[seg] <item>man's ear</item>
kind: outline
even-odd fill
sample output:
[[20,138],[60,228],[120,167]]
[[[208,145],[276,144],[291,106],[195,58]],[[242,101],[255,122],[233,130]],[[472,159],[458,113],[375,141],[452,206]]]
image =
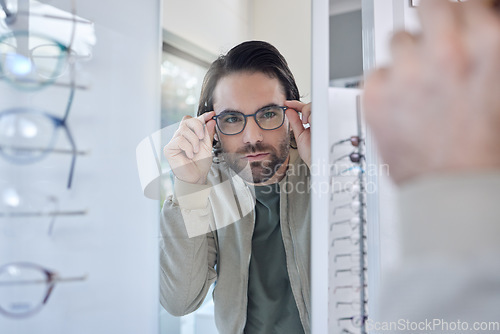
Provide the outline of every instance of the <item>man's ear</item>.
[[290,147],[294,149],[297,149],[297,145],[295,137],[292,129],[289,126],[290,142]]

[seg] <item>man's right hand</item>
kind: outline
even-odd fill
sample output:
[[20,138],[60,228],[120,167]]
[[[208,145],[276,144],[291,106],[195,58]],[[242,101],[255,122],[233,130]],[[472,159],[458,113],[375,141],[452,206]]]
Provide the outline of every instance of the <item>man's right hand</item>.
[[188,116],[184,116],[178,128],[170,142],[164,148],[164,154],[175,176],[182,181],[195,184],[206,184],[207,178],[212,162],[212,144],[215,131],[215,121],[211,119],[216,113],[212,111],[195,118]]

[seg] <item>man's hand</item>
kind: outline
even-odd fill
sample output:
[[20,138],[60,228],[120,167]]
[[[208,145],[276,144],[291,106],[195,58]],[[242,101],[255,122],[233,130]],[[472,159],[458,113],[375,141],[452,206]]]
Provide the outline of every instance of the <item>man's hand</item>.
[[178,129],[169,143],[164,147],[164,154],[175,176],[179,179],[189,183],[206,184],[207,176],[212,163],[212,143],[215,132],[215,121],[211,119],[216,113],[212,111],[195,118],[186,115],[182,120]]
[[454,3],[447,0],[422,0],[419,10],[423,31],[419,36],[403,32],[397,33],[392,40],[393,65],[389,68],[379,70],[372,74],[366,82],[364,99],[366,119],[373,133],[383,159],[390,167],[391,176],[396,183],[402,183],[425,174],[433,173],[500,168],[500,16],[487,4],[491,1],[476,0],[460,3]]
[[[311,103],[306,104],[299,101],[286,101],[284,105],[291,109],[286,109],[286,115],[289,121],[295,137],[299,154],[304,162],[308,165],[309,169],[311,166],[311,127],[305,128],[303,124],[307,124],[311,125]],[[299,117],[298,112],[302,113],[302,121]]]

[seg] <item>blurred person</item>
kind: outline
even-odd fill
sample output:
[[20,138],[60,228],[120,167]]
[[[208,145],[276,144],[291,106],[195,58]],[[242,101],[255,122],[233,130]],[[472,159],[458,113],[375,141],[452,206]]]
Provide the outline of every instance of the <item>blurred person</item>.
[[161,275],[160,279],[161,303],[169,313],[179,316],[193,312],[201,305],[211,285],[215,283],[213,294],[216,326],[221,333],[310,333],[310,285],[309,281],[310,223],[309,168],[311,159],[310,146],[310,128],[303,125],[310,122],[310,104],[301,103],[298,89],[293,76],[284,58],[275,47],[265,42],[249,41],[238,45],[212,63],[203,82],[197,117],[184,117],[172,139],[163,150],[174,175],[174,192],[165,202],[162,210],[160,252]]
[[[378,145],[381,157],[390,167],[391,177],[399,187],[400,215],[402,254],[401,264],[390,278],[386,280],[380,307],[383,321],[398,321],[402,319],[417,322],[432,322],[434,327],[425,326],[414,332],[464,332],[468,329],[479,333],[473,322],[496,322],[497,327],[500,320],[500,19],[497,2],[479,0],[457,3],[446,0],[422,0],[419,11],[422,28],[421,34],[395,33],[391,45],[393,64],[389,67],[375,71],[366,81],[364,101],[366,119]],[[398,327],[396,331],[403,332],[409,328]]]

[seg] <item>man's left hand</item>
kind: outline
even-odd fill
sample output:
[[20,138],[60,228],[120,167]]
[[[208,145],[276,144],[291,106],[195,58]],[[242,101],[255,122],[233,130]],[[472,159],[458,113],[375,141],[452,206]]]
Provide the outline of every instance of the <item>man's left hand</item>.
[[[284,105],[290,108],[286,110],[286,115],[289,121],[295,137],[299,154],[304,162],[308,165],[309,169],[311,165],[311,103],[306,104],[295,100],[293,101],[286,101]],[[299,111],[302,115],[302,120],[299,116]],[[305,127],[304,124],[309,124],[309,127]]]

